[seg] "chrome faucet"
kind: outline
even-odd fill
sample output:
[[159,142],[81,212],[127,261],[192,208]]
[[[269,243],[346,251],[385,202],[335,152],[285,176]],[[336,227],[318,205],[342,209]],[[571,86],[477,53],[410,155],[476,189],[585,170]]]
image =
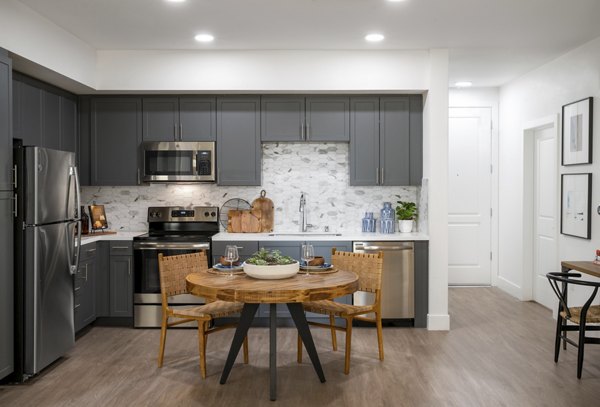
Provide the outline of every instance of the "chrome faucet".
[[300,199],[299,212],[301,212],[302,213],[301,218],[301,232],[307,232],[308,228],[314,226],[307,223],[307,219],[306,200],[305,193],[303,192],[302,191]]

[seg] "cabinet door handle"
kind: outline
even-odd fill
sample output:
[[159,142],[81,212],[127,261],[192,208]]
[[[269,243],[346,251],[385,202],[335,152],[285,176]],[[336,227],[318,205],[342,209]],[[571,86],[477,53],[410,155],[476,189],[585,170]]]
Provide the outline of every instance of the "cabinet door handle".
[[138,167],[137,172],[137,184],[140,185],[141,183],[140,169]]
[[237,249],[242,250],[245,248],[242,246],[236,246]]
[[300,128],[301,132],[300,137],[301,135],[301,140],[304,140],[305,136],[305,124],[302,122],[301,121]]
[[306,124],[306,136],[305,140],[308,141],[310,140],[310,126],[308,122]]
[[74,309],[78,309],[76,308],[80,307],[80,304],[76,304],[74,307]]
[[183,127],[181,123],[180,122],[179,129],[179,138],[181,142],[183,139]]
[[379,167],[377,167],[376,170],[376,185],[379,185]]
[[129,249],[129,247],[127,246],[114,246],[110,248],[114,249]]
[[178,140],[177,135],[177,124],[174,124],[174,141],[177,141]]
[[385,168],[381,167],[381,185],[384,185],[384,169]]
[[96,250],[96,248],[92,248],[94,249],[88,249],[87,252],[90,253],[97,251]]
[[17,165],[14,165],[13,168],[13,185],[14,189],[16,189],[18,184],[17,179]]

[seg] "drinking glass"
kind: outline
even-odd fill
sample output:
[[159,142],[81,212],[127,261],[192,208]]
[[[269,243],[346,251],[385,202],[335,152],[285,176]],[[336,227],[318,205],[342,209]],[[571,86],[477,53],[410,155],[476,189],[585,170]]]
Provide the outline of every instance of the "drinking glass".
[[314,255],[314,249],[312,245],[310,244],[306,244],[302,246],[301,261],[305,262],[306,268],[306,276],[309,276],[309,262],[313,260],[315,256]]
[[230,272],[229,277],[233,277],[233,263],[237,261],[239,258],[238,250],[237,246],[233,245],[227,245],[226,247],[224,256],[226,261],[230,263]]

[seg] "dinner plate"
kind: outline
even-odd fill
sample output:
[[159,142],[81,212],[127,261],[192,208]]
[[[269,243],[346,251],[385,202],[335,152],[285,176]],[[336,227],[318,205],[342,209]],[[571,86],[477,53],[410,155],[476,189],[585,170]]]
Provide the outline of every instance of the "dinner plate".
[[243,270],[243,264],[237,265],[233,265],[235,266],[231,267],[228,265],[224,265],[220,263],[217,263],[213,265],[213,268],[222,271],[228,271],[232,270],[235,271],[239,270]]
[[316,266],[312,266],[300,265],[300,269],[302,270],[315,271],[325,271],[333,269],[332,265],[328,263],[324,263],[324,264]]

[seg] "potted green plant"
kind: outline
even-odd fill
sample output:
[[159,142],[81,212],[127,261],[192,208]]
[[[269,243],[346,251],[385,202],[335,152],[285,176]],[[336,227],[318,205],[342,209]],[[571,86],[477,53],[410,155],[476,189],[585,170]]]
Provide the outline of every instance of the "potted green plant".
[[412,202],[401,201],[397,201],[398,205],[396,207],[396,216],[398,220],[399,226],[399,231],[402,233],[408,233],[412,232],[414,220],[418,217],[418,212],[416,204]]
[[257,252],[255,253],[243,263],[244,272],[251,277],[262,279],[279,279],[291,277],[299,272],[299,262],[291,257],[282,255],[279,250],[272,250],[272,251],[262,248]]

